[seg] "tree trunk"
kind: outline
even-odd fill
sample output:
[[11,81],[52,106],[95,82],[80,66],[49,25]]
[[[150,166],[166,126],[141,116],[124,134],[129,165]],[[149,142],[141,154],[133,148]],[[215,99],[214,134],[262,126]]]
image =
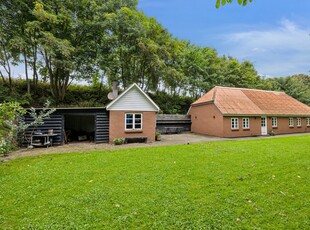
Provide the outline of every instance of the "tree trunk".
[[5,69],[8,75],[9,83],[9,90],[10,94],[12,93],[13,89],[13,85],[12,81],[11,70],[9,58],[6,51],[5,47],[3,45],[3,50],[4,50],[6,66],[4,66]]
[[27,86],[27,93],[30,94],[30,83],[28,75],[28,62],[27,57],[25,49],[23,53],[24,57],[25,71]]
[[3,83],[4,86],[6,83],[6,81],[0,69],[0,73]]
[[33,87],[36,88],[38,83],[38,78],[37,67],[36,63],[37,65],[37,44],[35,44],[33,50]]

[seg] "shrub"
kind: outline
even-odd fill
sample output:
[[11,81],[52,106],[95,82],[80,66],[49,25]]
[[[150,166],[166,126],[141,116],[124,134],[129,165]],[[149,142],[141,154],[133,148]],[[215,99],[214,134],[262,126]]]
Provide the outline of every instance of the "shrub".
[[117,145],[122,145],[124,142],[124,138],[115,138],[113,141],[114,144]]
[[271,136],[275,136],[275,132],[272,130],[271,130],[267,133]]
[[0,139],[0,156],[4,156],[5,155],[11,150],[11,146],[9,142],[7,142],[3,139]]
[[158,141],[159,141],[161,137],[161,133],[158,131],[156,131],[155,136],[155,140]]
[[160,105],[161,112],[165,114],[186,114],[191,104],[194,100],[195,99],[187,96],[171,95],[167,93],[159,91],[158,91],[154,94],[149,94],[149,95],[156,104]]
[[49,105],[49,101],[47,101],[43,109],[38,113],[35,108],[31,108],[29,114],[34,119],[31,123],[26,123],[24,117],[26,110],[21,107],[20,103],[16,102],[6,102],[0,103],[0,155],[5,155],[10,151],[17,147],[18,141],[18,135],[23,136],[26,129],[30,127],[34,127],[33,129],[38,126],[44,124],[44,119],[48,118],[50,114],[56,110],[54,109],[48,109]]
[[18,102],[2,102],[4,103],[0,103],[0,155],[4,155],[6,154],[15,147],[17,139],[17,134],[18,130],[15,128],[19,118],[21,116],[26,112],[20,105]]

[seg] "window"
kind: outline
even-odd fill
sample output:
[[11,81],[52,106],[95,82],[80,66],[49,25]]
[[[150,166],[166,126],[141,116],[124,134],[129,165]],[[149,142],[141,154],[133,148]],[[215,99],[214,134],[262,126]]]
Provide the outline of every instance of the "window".
[[277,127],[277,117],[272,117],[272,127]]
[[243,118],[243,129],[249,129],[250,128],[249,123],[250,122],[249,118]]
[[239,128],[238,119],[239,118],[231,118],[231,129],[238,129]]
[[142,114],[140,113],[127,113],[125,116],[125,124],[126,130],[141,130],[142,128]]
[[307,126],[310,126],[310,118],[307,118]]
[[289,127],[294,127],[294,119],[293,118],[289,118]]
[[300,127],[301,127],[301,118],[296,118],[297,122],[297,126]]

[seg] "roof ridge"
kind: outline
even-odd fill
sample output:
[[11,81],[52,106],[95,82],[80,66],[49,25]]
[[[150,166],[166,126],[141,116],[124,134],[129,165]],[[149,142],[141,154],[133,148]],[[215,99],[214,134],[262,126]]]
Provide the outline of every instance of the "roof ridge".
[[255,91],[266,92],[279,93],[286,94],[285,92],[281,91],[266,90],[260,89],[244,88],[237,87],[233,87],[219,86],[214,86],[217,88],[221,88],[235,90],[240,90]]

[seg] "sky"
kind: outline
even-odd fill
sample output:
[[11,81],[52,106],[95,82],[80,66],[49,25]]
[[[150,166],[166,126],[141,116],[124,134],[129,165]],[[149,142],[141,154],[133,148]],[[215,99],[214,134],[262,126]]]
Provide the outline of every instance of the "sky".
[[301,73],[310,75],[310,0],[303,1],[285,0],[254,0],[245,7],[237,5],[236,0],[232,3],[217,9],[215,5],[216,0],[139,0],[138,8],[148,16],[153,17],[166,28],[174,37],[191,41],[191,43],[202,46],[207,46],[216,49],[220,55],[229,55],[236,58],[240,61],[248,60],[253,63],[256,69],[261,76],[272,77],[282,77]]

